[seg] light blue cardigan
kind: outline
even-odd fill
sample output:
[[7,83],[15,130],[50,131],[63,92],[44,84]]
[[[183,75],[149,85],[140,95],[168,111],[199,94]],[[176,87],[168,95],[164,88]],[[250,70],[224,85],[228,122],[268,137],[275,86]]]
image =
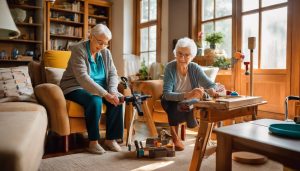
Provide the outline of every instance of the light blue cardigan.
[[[166,65],[164,73],[163,95],[163,98],[170,101],[180,101],[184,100],[184,93],[175,92],[175,86],[177,83],[176,73],[177,68],[177,64],[176,60],[173,60]],[[203,87],[204,89],[215,88],[216,88],[216,84],[209,79],[206,75],[201,67],[197,64],[191,61],[188,65],[188,73],[190,78],[191,84],[192,89],[199,87]]]

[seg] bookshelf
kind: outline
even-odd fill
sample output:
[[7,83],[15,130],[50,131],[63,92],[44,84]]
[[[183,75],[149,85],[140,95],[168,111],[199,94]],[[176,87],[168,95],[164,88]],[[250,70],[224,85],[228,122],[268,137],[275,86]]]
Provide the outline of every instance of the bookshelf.
[[[43,16],[43,1],[39,1],[31,0],[23,1],[7,0],[8,4],[16,25],[21,33],[20,37],[14,39],[0,40],[0,67],[14,66],[25,65],[29,62],[33,60],[39,60],[43,51],[43,30],[44,30],[42,22]],[[17,56],[12,54],[12,53],[15,48],[18,52]]]
[[97,24],[101,23],[107,25],[111,30],[111,9],[112,3],[107,1],[101,0],[74,0],[73,2],[68,0],[56,0],[54,4],[47,2],[46,7],[46,34],[45,49],[50,50],[67,50],[70,45],[76,42],[87,39],[89,34],[90,29]]

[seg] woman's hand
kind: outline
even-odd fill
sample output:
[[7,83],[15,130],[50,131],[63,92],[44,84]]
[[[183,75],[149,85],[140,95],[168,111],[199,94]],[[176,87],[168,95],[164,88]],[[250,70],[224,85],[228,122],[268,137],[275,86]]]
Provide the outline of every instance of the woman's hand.
[[107,93],[104,97],[106,101],[107,101],[115,106],[119,105],[120,101],[119,103],[119,99],[117,95],[113,94]]
[[226,95],[226,91],[225,86],[219,83],[215,83],[217,84],[217,87],[215,89],[213,88],[208,89],[207,92],[210,96],[215,97],[224,96]]
[[196,88],[191,91],[184,94],[184,98],[187,99],[194,99],[192,98],[201,99],[203,96],[204,92],[204,88],[202,87],[200,88]]

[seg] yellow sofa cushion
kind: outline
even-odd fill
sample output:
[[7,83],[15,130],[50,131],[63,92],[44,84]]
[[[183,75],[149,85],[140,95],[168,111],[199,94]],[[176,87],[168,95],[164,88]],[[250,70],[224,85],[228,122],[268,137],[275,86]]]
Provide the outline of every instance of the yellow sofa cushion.
[[67,66],[69,59],[71,55],[71,51],[63,51],[49,50],[44,53],[43,61],[44,59],[44,66],[47,67],[60,68],[65,69]]
[[[75,102],[74,101],[66,100],[68,115],[69,113],[69,117],[84,117],[84,108],[82,106]],[[106,111],[106,105],[103,104],[101,113],[105,113]]]

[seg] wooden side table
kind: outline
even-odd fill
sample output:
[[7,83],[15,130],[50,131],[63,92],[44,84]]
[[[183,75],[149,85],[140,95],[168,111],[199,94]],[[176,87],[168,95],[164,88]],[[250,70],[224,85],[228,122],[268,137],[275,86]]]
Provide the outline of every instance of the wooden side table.
[[232,151],[235,150],[249,151],[252,152],[262,154],[291,168],[299,170],[300,168],[300,139],[296,139],[286,138],[274,135],[269,132],[268,128],[270,124],[277,123],[284,123],[284,121],[275,120],[269,119],[263,119],[254,121],[227,126],[215,129],[217,136],[216,166],[216,171],[230,171],[232,168]]

